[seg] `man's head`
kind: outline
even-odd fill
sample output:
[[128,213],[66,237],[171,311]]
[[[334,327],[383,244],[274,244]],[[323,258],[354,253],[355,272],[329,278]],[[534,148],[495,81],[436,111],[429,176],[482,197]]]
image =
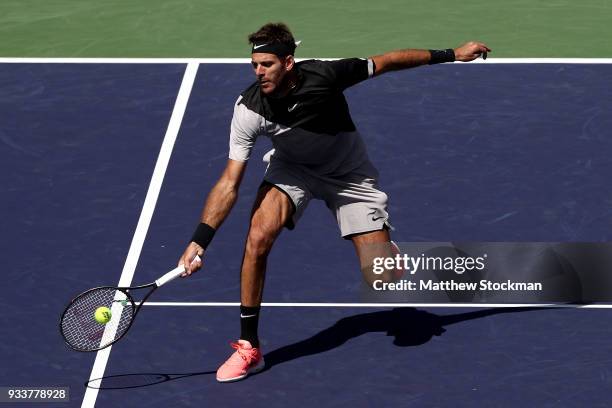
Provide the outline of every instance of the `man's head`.
[[249,35],[248,39],[252,46],[252,63],[255,73],[260,84],[261,91],[265,94],[270,95],[282,94],[288,90],[294,77],[293,71],[294,63],[293,55],[296,47],[295,40],[289,28],[284,23],[268,23],[262,27],[256,32]]

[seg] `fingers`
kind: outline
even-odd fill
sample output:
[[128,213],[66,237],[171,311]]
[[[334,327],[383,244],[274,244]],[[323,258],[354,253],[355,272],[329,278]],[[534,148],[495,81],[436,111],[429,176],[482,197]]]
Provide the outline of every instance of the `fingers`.
[[483,59],[486,59],[488,55],[488,52],[491,52],[491,49],[483,43],[477,42],[473,42],[474,51],[474,55],[476,59],[477,58],[481,55]]
[[185,272],[180,276],[183,277],[189,276],[193,273],[199,270],[202,266],[202,259],[204,254],[204,250],[198,245],[192,242],[187,248],[177,264],[185,267]]
[[202,261],[200,257],[198,256],[199,257],[194,257],[194,259],[189,262],[189,261],[184,263],[183,265],[189,265],[189,267],[184,269],[186,269],[184,276],[189,276],[193,273],[199,270],[202,266]]
[[199,258],[191,260],[187,257],[182,259],[181,258],[180,265],[187,265],[187,267],[185,267],[185,271],[181,276],[181,277],[185,277],[189,276],[193,273],[198,271],[202,266],[202,263],[201,258]]
[[487,58],[488,54],[491,50],[486,44],[479,42],[471,41],[458,48],[456,51],[456,60],[458,61],[467,62],[472,61],[482,56],[483,60]]
[[472,51],[481,53],[486,52],[490,52],[491,50],[487,45],[481,42],[473,41],[466,43],[466,46],[472,50]]
[[486,60],[488,56],[488,52],[491,52],[491,49],[484,44],[479,44],[479,49],[481,57],[482,55],[483,60]]

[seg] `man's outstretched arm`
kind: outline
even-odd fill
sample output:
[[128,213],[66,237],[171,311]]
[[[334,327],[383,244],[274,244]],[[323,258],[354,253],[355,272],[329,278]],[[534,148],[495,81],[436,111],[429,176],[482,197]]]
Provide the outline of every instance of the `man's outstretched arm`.
[[[204,229],[206,230],[210,228],[214,231],[218,229],[229,214],[237,199],[239,187],[245,171],[247,162],[243,162],[229,159],[227,164],[222,174],[217,182],[208,195],[201,216],[200,225],[205,224]],[[189,265],[186,272],[187,276],[201,267],[201,262],[193,262],[196,255],[203,256],[205,249],[202,245],[192,241],[188,245],[180,259],[178,264]]]
[[376,77],[386,72],[411,68],[432,63],[456,61],[468,62],[474,60],[482,55],[492,51],[484,44],[479,42],[471,41],[447,53],[443,51],[437,52],[432,52],[428,50],[416,49],[407,49],[388,52],[384,54],[371,57],[376,67],[375,72]]

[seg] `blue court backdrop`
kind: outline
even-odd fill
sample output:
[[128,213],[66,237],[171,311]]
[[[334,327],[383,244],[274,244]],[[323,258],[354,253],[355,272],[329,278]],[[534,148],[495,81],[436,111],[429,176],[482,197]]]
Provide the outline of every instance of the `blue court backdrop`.
[[[493,406],[606,406],[611,389],[607,310],[479,310],[391,308],[264,308],[261,326],[262,343],[271,368],[247,381],[229,385],[216,384],[213,373],[229,352],[228,342],[238,335],[237,308],[152,307],[144,309],[127,338],[114,347],[104,376],[125,376],[116,389],[99,392],[97,406],[238,406],[242,402],[231,400],[238,390],[259,406],[349,406],[469,406],[480,402]],[[390,197],[389,208],[396,241],[495,241],[608,242],[612,232],[611,139],[612,72],[607,64],[484,64],[445,65],[387,74],[346,91],[354,119],[381,174],[380,186]],[[72,352],[63,343],[57,327],[59,316],[71,296],[90,287],[118,282],[185,69],[185,64],[18,64],[0,63],[0,171],[3,284],[1,294],[0,386],[70,386],[71,402],[61,406],[80,406],[95,355]],[[249,64],[205,64],[201,63],[132,283],[147,283],[176,264],[197,221],[204,198],[227,162],[229,122],[236,97],[253,80]],[[341,239],[333,217],[322,203],[313,202],[294,232],[283,232],[270,257],[264,300],[268,302],[359,302],[361,281],[352,245]],[[271,146],[267,140],[259,140],[250,161],[237,204],[208,251],[204,270],[161,289],[151,301],[182,302],[237,302],[239,298],[239,269],[251,206],[266,166],[260,159]]]

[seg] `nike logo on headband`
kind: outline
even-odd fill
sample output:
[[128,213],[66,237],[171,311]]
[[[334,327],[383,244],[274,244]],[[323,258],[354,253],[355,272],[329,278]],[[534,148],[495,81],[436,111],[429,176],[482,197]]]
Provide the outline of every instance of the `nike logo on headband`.
[[253,46],[253,49],[257,49],[265,46],[268,45],[267,42],[266,44],[256,45]]

